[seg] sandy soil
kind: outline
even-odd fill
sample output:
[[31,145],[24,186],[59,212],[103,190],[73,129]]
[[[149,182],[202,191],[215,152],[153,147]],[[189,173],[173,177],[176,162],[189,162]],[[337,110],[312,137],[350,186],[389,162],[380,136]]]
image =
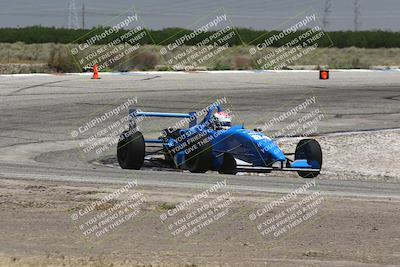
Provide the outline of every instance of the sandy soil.
[[[223,200],[230,200],[229,211],[225,216],[189,236],[173,235],[169,228],[169,223],[175,223],[178,217],[170,217],[162,222],[160,216],[184,201],[192,198],[201,191],[186,189],[161,189],[138,186],[130,189],[129,193],[109,202],[96,207],[90,216],[95,216],[125,200],[134,193],[141,193],[145,200],[139,207],[140,213],[112,231],[99,237],[85,236],[71,216],[94,201],[102,199],[106,195],[117,190],[118,186],[90,184],[76,184],[14,180],[1,180],[0,185],[0,216],[1,246],[0,265],[5,266],[183,266],[229,266],[372,266],[395,265],[400,262],[400,234],[398,225],[399,221],[400,202],[388,199],[342,199],[324,197],[318,208],[317,214],[278,237],[263,237],[257,227],[264,217],[251,221],[248,216],[273,200],[279,199],[283,195],[255,193],[232,193]],[[188,207],[183,213],[188,214],[209,201],[218,199],[225,191],[218,191]],[[284,209],[300,202],[300,198],[289,200],[267,214],[269,219]]]

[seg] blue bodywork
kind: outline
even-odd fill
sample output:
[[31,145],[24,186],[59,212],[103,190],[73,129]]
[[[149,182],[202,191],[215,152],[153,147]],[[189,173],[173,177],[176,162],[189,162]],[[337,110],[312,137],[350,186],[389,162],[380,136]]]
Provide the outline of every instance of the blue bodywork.
[[[165,150],[170,152],[177,168],[183,167],[185,162],[185,155],[192,146],[185,146],[184,144],[200,142],[205,139],[210,142],[212,150],[212,170],[219,170],[223,163],[223,157],[224,153],[229,153],[235,158],[250,164],[253,167],[257,167],[272,168],[272,164],[280,166],[274,168],[282,170],[291,170],[295,171],[301,169],[318,169],[321,167],[314,164],[310,164],[305,160],[300,160],[290,161],[274,141],[260,132],[246,129],[242,126],[238,125],[232,127],[226,130],[217,130],[210,127],[212,115],[216,111],[221,111],[220,105],[210,105],[207,114],[201,122],[197,122],[196,113],[192,112],[188,113],[170,113],[142,112],[135,109],[130,109],[130,116],[133,122],[138,117],[170,117],[187,119],[189,126],[187,129],[174,129],[174,135],[166,135],[157,139],[145,139],[145,143],[161,144]],[[201,139],[195,140],[200,135]]]

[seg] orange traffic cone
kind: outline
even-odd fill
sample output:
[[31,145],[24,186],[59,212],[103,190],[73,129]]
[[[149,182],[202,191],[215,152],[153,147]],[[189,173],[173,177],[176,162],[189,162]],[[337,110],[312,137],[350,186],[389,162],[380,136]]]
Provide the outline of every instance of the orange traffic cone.
[[96,63],[93,67],[93,75],[91,79],[100,79],[98,69],[98,67]]
[[322,80],[328,80],[329,78],[329,70],[320,70],[320,73],[319,78]]

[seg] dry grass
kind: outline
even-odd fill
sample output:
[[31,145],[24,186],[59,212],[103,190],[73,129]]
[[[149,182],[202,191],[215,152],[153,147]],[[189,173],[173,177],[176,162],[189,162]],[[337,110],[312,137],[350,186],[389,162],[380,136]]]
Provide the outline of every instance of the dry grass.
[[400,48],[390,48],[386,49],[382,48],[376,49],[370,49],[350,47],[351,48],[323,48],[319,49],[314,53],[304,57],[299,61],[299,65],[328,65],[332,68],[368,68],[372,66],[400,66]]
[[47,63],[50,55],[50,52],[54,46],[54,44],[46,43],[48,44],[26,44],[19,42],[11,44],[7,43],[0,43],[0,63]]
[[[0,64],[2,64],[0,71],[2,73],[37,72],[67,72],[80,71],[79,67],[75,65],[71,56],[68,52],[68,45],[47,43],[48,44],[26,44],[18,42],[13,44],[0,43]],[[310,54],[304,56],[292,65],[297,65],[304,66],[311,65],[315,67],[322,65],[327,65],[332,68],[368,68],[372,66],[400,66],[400,48],[381,49],[367,49],[351,47],[342,49],[336,48],[318,48]],[[204,69],[220,70],[229,69],[256,69],[257,65],[254,59],[249,53],[249,47],[240,46],[226,49],[225,51],[215,56],[200,67]],[[139,70],[169,69],[159,53],[160,46],[144,46],[139,49],[137,55],[131,58],[124,59],[118,64],[109,69],[116,71]],[[22,64],[21,70],[17,68],[18,64]],[[182,47],[176,51],[182,51],[186,47]],[[3,67],[10,63],[10,68]],[[30,63],[30,67],[25,66]],[[269,51],[275,50],[270,48]]]

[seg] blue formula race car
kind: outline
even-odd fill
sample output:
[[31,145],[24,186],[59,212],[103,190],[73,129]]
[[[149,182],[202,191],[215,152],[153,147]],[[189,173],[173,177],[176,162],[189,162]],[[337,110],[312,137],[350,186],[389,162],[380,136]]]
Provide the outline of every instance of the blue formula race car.
[[[212,104],[205,109],[204,118],[198,122],[199,115],[195,112],[183,113],[172,113],[144,112],[134,109],[129,109],[129,129],[121,134],[117,149],[118,164],[124,169],[139,169],[145,166],[159,166],[177,169],[184,169],[194,173],[204,173],[208,171],[217,171],[222,174],[235,174],[239,172],[249,172],[268,173],[272,171],[294,171],[304,178],[314,178],[320,173],[322,162],[322,152],[319,143],[313,139],[306,139],[300,140],[296,147],[295,152],[286,154],[280,149],[274,141],[258,130],[249,130],[240,125],[232,126],[229,112],[224,112],[219,104]],[[178,118],[189,126],[184,129],[173,127],[162,130],[159,139],[145,139],[143,135],[138,129],[137,123],[142,119],[151,117],[172,118]],[[184,123],[176,123],[180,126]]]

